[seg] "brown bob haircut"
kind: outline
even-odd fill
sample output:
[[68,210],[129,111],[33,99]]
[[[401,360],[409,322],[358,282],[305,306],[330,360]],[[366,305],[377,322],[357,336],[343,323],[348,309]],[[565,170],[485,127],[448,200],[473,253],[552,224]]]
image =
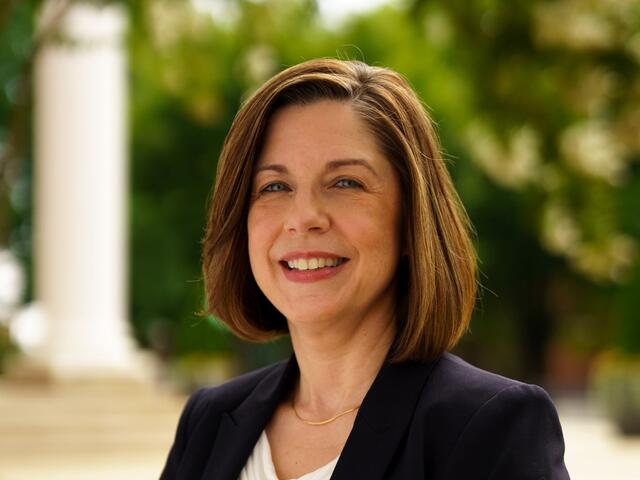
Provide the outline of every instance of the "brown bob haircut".
[[263,138],[270,118],[276,110],[291,105],[304,105],[320,100],[348,102],[367,124],[383,152],[397,172],[401,187],[403,256],[398,267],[397,334],[388,356],[391,362],[431,359],[452,348],[466,331],[474,308],[476,292],[476,254],[470,238],[471,227],[444,163],[434,128],[419,99],[405,79],[394,71],[355,61],[316,59],[293,66],[272,77],[244,103],[236,116],[225,140],[218,164],[203,247],[203,271],[209,312],[219,318],[239,337],[252,341],[266,341],[288,333],[287,321],[262,293],[253,276],[249,263],[247,221],[254,166],[260,155]]

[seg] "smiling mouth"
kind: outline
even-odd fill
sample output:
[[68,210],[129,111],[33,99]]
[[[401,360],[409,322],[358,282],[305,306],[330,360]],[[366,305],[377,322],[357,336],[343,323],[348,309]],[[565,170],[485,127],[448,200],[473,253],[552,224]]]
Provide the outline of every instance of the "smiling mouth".
[[303,258],[286,261],[280,261],[279,263],[284,267],[291,271],[309,271],[318,270],[324,268],[335,268],[350,260],[344,256],[340,258],[309,258],[307,259]]

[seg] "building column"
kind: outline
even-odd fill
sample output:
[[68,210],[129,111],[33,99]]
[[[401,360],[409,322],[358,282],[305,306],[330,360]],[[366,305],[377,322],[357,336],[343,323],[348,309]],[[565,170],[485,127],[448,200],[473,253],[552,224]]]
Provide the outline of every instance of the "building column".
[[[126,15],[122,9],[112,5],[102,7],[94,3],[74,2],[60,18],[55,37],[42,48],[37,57],[34,72],[35,193],[34,230],[35,296],[45,321],[47,334],[40,356],[46,370],[53,378],[80,378],[110,376],[140,376],[140,359],[128,327],[126,291],[127,132],[126,121],[126,58],[124,42]],[[41,29],[48,28],[66,1],[47,0],[39,17]]]

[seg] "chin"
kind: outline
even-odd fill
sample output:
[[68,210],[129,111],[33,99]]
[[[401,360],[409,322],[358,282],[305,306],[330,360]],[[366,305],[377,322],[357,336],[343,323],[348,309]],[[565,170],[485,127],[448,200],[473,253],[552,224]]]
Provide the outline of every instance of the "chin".
[[286,312],[285,316],[288,320],[288,322],[297,325],[310,324],[330,321],[338,317],[339,312],[334,309],[328,309],[324,310],[316,308],[307,308],[303,310],[297,309]]

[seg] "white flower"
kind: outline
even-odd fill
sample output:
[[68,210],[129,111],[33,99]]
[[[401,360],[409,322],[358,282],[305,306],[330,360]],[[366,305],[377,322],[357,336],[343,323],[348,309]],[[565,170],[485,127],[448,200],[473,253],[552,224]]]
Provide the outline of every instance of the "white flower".
[[544,208],[542,218],[541,230],[543,243],[548,250],[554,253],[565,255],[570,255],[575,249],[581,240],[581,231],[571,211],[562,203],[558,201],[550,201]]
[[539,140],[538,134],[529,126],[524,126],[511,133],[505,145],[498,141],[487,127],[479,123],[474,123],[466,131],[466,142],[472,155],[473,160],[491,177],[498,183],[509,188],[519,188],[528,183],[536,182],[541,177],[541,164]]
[[591,177],[603,179],[612,185],[618,185],[623,182],[626,171],[626,163],[623,153],[623,148],[615,139],[605,124],[599,121],[593,120],[572,125],[560,135],[560,150],[565,161],[575,170]]

